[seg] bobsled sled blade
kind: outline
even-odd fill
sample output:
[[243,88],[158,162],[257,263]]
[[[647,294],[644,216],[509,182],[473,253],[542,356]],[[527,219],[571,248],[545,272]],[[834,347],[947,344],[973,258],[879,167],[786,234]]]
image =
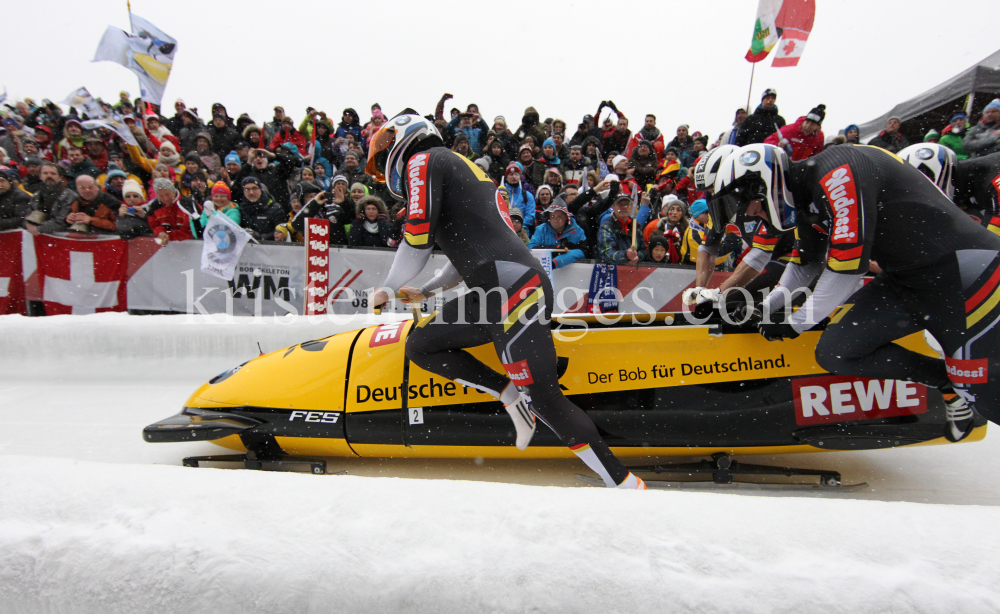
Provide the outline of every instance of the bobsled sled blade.
[[[685,482],[653,480],[643,478],[648,489],[661,490],[682,490],[706,492],[760,492],[781,493],[806,492],[828,494],[856,492],[868,488],[869,484],[863,483],[844,485],[826,485],[816,484],[735,482],[722,484],[710,480]],[[601,478],[577,474],[576,479],[580,482],[589,486],[606,487],[605,482]]]

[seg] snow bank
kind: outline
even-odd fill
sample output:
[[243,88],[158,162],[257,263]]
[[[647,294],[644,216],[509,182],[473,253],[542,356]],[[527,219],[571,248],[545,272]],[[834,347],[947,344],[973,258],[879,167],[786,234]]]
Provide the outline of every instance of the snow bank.
[[36,318],[17,316],[0,316],[0,363],[5,367],[0,377],[23,377],[37,371],[41,366],[55,377],[71,377],[76,370],[62,367],[96,363],[107,369],[125,361],[133,372],[141,374],[144,368],[159,379],[180,372],[218,373],[258,355],[258,342],[266,353],[305,341],[384,322],[408,319],[410,315],[388,314],[377,316],[298,316],[253,318],[247,317],[184,315],[132,316],[124,313],[103,313],[84,316],[70,315]]
[[1000,610],[996,581],[1000,573],[1000,509],[843,500],[756,497],[655,491],[631,492],[460,482],[329,476],[104,464],[7,456],[0,459],[0,612],[94,613],[455,612],[761,612],[983,612]]

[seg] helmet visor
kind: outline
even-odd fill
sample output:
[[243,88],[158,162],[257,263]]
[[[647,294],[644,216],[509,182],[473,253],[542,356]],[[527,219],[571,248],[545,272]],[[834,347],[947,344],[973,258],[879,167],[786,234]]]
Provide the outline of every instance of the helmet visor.
[[390,150],[395,141],[396,133],[394,127],[387,125],[377,131],[373,136],[369,146],[369,154],[365,172],[374,177],[380,182],[385,182],[386,161]]
[[757,173],[753,172],[745,175],[732,182],[714,195],[709,207],[719,218],[716,222],[728,223],[733,222],[739,216],[743,216],[752,201],[766,199],[766,186]]

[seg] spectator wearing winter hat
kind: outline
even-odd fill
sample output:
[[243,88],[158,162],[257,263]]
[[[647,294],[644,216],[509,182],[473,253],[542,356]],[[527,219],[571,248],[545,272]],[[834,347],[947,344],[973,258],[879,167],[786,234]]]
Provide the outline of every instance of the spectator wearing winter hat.
[[535,224],[534,212],[536,208],[534,195],[530,186],[524,181],[521,165],[517,162],[510,162],[507,166],[502,184],[508,191],[511,208],[516,208],[522,212],[522,222],[531,229]]
[[509,211],[509,216],[511,220],[513,230],[526,246],[530,241],[530,237],[524,225],[524,217],[521,211],[515,207],[511,207]]
[[465,132],[461,131],[457,131],[454,137],[451,149],[456,153],[470,160],[475,156],[470,145],[469,140]]
[[193,238],[191,223],[192,218],[200,216],[200,210],[189,198],[181,196],[175,185],[168,179],[158,178],[153,181],[153,188],[157,197],[148,205],[146,220],[149,225],[153,235],[161,246],[165,245],[171,241],[189,240]]
[[253,235],[258,240],[272,238],[275,227],[284,222],[286,218],[286,214],[282,207],[268,194],[264,192],[263,183],[257,176],[249,175],[241,180],[243,198],[239,205],[241,226]]
[[40,173],[42,161],[40,157],[36,156],[29,156],[18,169],[21,175],[21,188],[32,196],[42,185],[44,185],[40,177]]
[[544,217],[543,212],[553,203],[555,196],[555,192],[552,187],[546,184],[542,184],[536,191],[535,196],[535,203],[534,218],[536,222],[536,227],[543,222]]
[[146,196],[141,184],[135,180],[129,179],[124,182],[122,189],[123,195],[123,203],[119,208],[116,225],[116,229],[121,238],[127,241],[139,236],[151,236],[152,232],[146,220],[147,215]]
[[633,150],[628,162],[628,168],[637,181],[639,186],[645,186],[653,183],[656,177],[659,163],[659,160],[652,144],[646,140],[640,140],[638,144]]
[[668,194],[662,200],[659,214],[657,218],[650,221],[643,230],[643,235],[647,243],[655,236],[671,235],[675,245],[679,246],[681,238],[688,225],[687,220],[687,209],[685,203],[674,194]]
[[207,131],[197,134],[195,141],[195,152],[200,160],[202,166],[210,172],[217,172],[222,165],[220,156],[215,153],[211,134]]
[[[211,148],[217,158],[221,159],[229,152],[235,148],[236,143],[242,140],[242,136],[230,122],[224,113],[214,113],[212,120],[207,129],[211,139]],[[209,170],[215,170],[213,167]]]
[[769,88],[764,91],[760,104],[754,112],[746,118],[740,127],[735,144],[742,147],[754,143],[762,143],[770,135],[786,125],[786,121],[778,112],[778,108],[776,104],[776,90]]
[[480,160],[485,161],[485,166],[484,170],[489,177],[498,185],[503,180],[505,171],[510,161],[505,150],[502,142],[496,138],[490,137],[483,156],[475,161],[479,164]]
[[899,117],[894,116],[887,119],[886,128],[880,134],[870,140],[867,144],[885,149],[893,153],[897,153],[910,145],[909,141],[900,131],[901,121]]
[[351,226],[350,239],[350,244],[355,247],[395,247],[395,242],[392,237],[393,229],[388,219],[388,211],[383,201],[376,196],[366,196],[357,201],[356,208],[356,217]]
[[975,126],[971,128],[963,139],[963,145],[966,151],[974,158],[1000,152],[1000,99],[994,99],[984,108],[981,119]]
[[941,134],[936,130],[932,128],[925,135],[923,141],[925,143],[940,143]]
[[210,200],[205,202],[203,210],[200,217],[200,226],[202,235],[213,215],[220,214],[226,215],[234,224],[240,225],[242,220],[241,213],[238,205],[231,200],[231,190],[222,182],[217,182],[212,188],[210,194]]
[[31,211],[31,196],[19,188],[20,176],[15,169],[5,168],[0,171],[0,230],[7,230],[19,228],[23,225],[24,219]]
[[64,137],[57,145],[55,149],[55,158],[58,160],[68,159],[68,148],[71,146],[81,149],[84,147],[85,141],[84,129],[81,123],[75,119],[68,119],[64,125]]
[[951,117],[949,125],[943,130],[939,143],[953,150],[956,154],[958,160],[964,160],[968,158],[969,154],[964,147],[962,141],[966,134],[967,124],[967,117],[965,113],[956,113]]
[[[263,185],[270,196],[277,205],[287,212],[289,206],[290,196],[288,181],[294,174],[298,166],[294,157],[290,156],[287,149],[281,148],[274,152],[258,148],[250,149],[249,160],[232,179],[231,188],[234,202],[244,203],[243,182],[247,177],[254,177]],[[271,226],[268,230],[269,236],[274,226]]]
[[707,232],[711,227],[711,222],[708,205],[705,199],[699,199],[690,204],[690,217],[687,228],[682,236],[680,254],[681,262],[685,264],[696,264],[698,256],[698,247],[704,242]]
[[103,183],[100,176],[98,179],[98,185],[103,184],[103,190],[121,202],[125,198],[122,190],[125,182],[128,178],[125,172],[117,168],[112,168],[103,178]]
[[182,112],[181,117],[183,124],[179,131],[173,132],[180,140],[180,151],[186,152],[194,150],[195,146],[195,139],[197,135],[205,130],[206,128],[194,109],[187,108]]
[[741,107],[736,110],[733,125],[724,132],[720,138],[719,144],[722,145],[728,144],[735,145],[741,125],[747,116],[747,110]]
[[151,134],[161,140],[166,136],[173,134],[168,127],[162,124],[159,116],[153,113],[148,113],[143,117],[144,121],[145,129]]
[[91,160],[101,173],[107,172],[109,159],[106,144],[96,135],[86,137],[83,150],[84,154]]
[[[628,264],[637,265],[645,256],[645,243],[641,232],[637,229],[633,234],[633,220],[630,215],[633,201],[629,195],[622,193],[617,196],[612,206],[612,213],[601,223],[597,237],[597,256],[600,261],[607,264],[624,265]],[[635,239],[636,248],[631,247]]]
[[224,162],[224,167],[227,173],[230,177],[235,176],[240,170],[242,166],[242,163],[236,151],[230,151],[228,155],[226,155]]
[[800,161],[816,155],[823,150],[825,138],[820,128],[825,115],[825,105],[821,104],[814,108],[805,116],[799,118],[792,124],[786,125],[766,138],[765,143],[782,147],[794,161]]
[[860,144],[860,129],[858,125],[854,124],[850,124],[845,128],[844,132],[845,142],[848,144]]
[[553,204],[545,209],[546,222],[536,227],[528,243],[529,249],[542,249],[547,248],[567,251],[558,255],[553,254],[552,264],[554,268],[562,268],[585,257],[586,239],[585,232],[571,217],[562,195],[560,195]]
[[673,264],[679,261],[679,256],[673,243],[666,237],[661,235],[651,238],[648,244],[648,253],[644,262],[651,264]]
[[282,121],[281,128],[274,136],[271,141],[269,147],[270,151],[275,151],[285,143],[290,143],[296,146],[299,152],[306,152],[308,146],[304,136],[295,128],[293,120],[289,117],[285,116]]

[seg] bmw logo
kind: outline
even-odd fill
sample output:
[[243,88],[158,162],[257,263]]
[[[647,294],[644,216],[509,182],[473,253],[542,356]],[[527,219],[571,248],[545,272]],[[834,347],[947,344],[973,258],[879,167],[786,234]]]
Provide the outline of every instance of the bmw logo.
[[232,230],[224,226],[213,226],[208,233],[209,239],[214,242],[216,248],[219,253],[224,254],[231,252],[236,248],[237,240]]
[[755,151],[747,151],[740,156],[739,161],[745,166],[752,166],[758,162],[760,158],[760,154]]
[[929,148],[920,148],[916,153],[916,157],[921,160],[928,160],[934,157],[934,152]]
[[402,117],[398,117],[395,121],[396,125],[400,126],[404,126],[412,120],[409,116],[400,116]]

